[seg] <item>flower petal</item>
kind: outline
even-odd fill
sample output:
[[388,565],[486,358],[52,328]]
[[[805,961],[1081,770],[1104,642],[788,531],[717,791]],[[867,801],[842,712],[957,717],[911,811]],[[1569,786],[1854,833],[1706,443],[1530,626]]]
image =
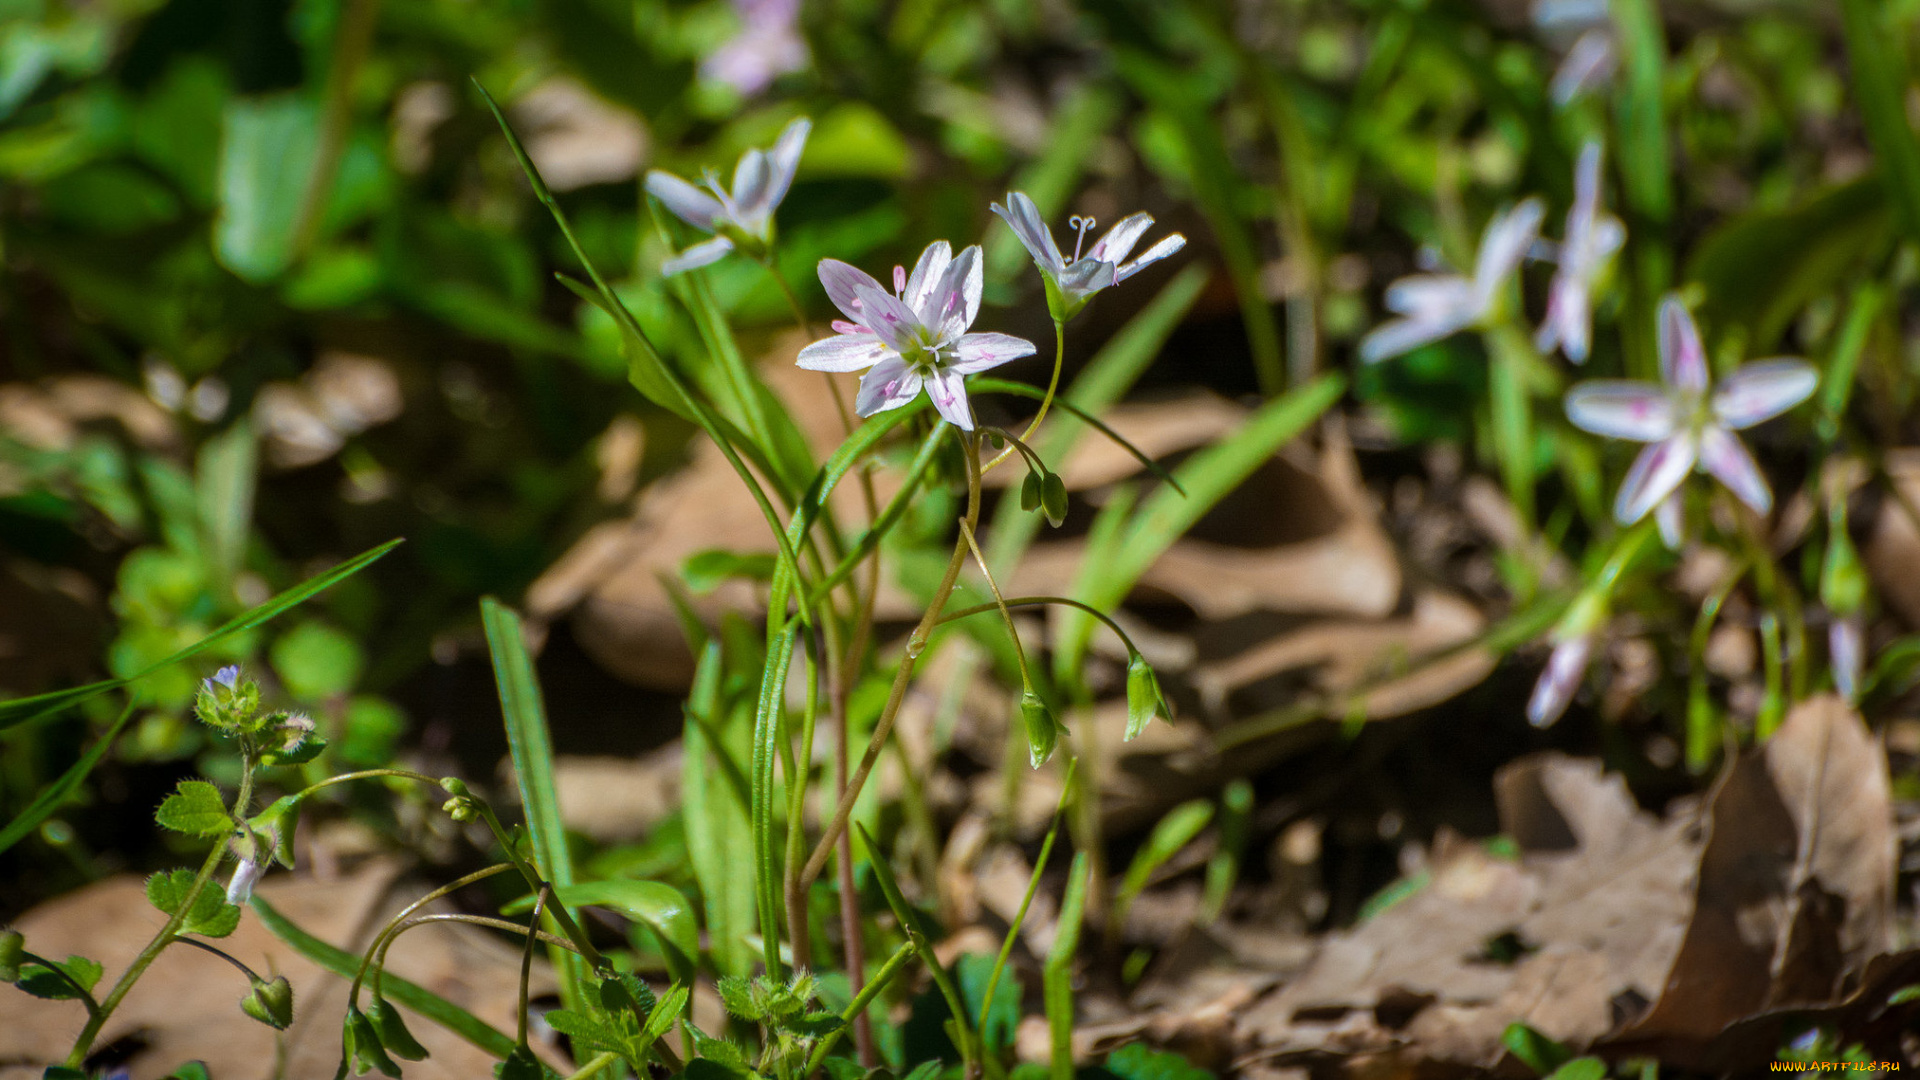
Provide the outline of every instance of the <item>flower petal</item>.
[[1601,84],[1611,77],[1617,62],[1615,46],[1610,33],[1598,28],[1588,30],[1574,44],[1555,73],[1550,83],[1550,94],[1555,104],[1563,106],[1579,95]]
[[937,331],[939,338],[944,341],[956,340],[976,318],[983,291],[983,270],[980,245],[972,245],[960,252],[947,267],[927,302],[926,326]]
[[1653,443],[1674,434],[1677,417],[1673,402],[1661,388],[1646,382],[1615,380],[1594,380],[1577,384],[1566,394],[1565,405],[1569,420],[1581,429],[1604,436]]
[[938,324],[937,313],[928,311],[928,300],[952,260],[951,247],[947,241],[941,240],[929,245],[923,252],[901,290],[903,301],[919,315],[923,323],[930,326]]
[[1586,671],[1593,643],[1591,635],[1582,634],[1556,644],[1530,698],[1527,709],[1529,723],[1537,727],[1548,727],[1563,714]]
[[921,376],[910,370],[901,358],[894,356],[880,361],[862,378],[855,404],[855,413],[864,418],[878,412],[899,407],[911,402],[919,393],[922,383]]
[[691,247],[662,263],[661,272],[664,276],[671,276],[716,262],[734,249],[733,241],[726,236],[716,236]]
[[945,369],[963,374],[973,374],[1036,353],[1036,346],[1030,341],[999,332],[981,332],[963,335],[952,347],[953,361],[945,365]]
[[1574,199],[1569,214],[1569,232],[1574,231],[1572,223],[1577,220],[1590,224],[1598,215],[1601,183],[1602,145],[1598,139],[1588,139],[1582,146],[1575,168]]
[[923,324],[914,312],[890,293],[875,287],[861,286],[857,291],[858,304],[863,313],[861,322],[894,350],[903,352],[916,345],[915,339]]
[[1172,255],[1184,248],[1187,239],[1181,234],[1173,233],[1157,242],[1131,262],[1116,268],[1115,282],[1123,281],[1148,266]]
[[966,393],[963,376],[956,371],[947,370],[935,373],[926,380],[925,387],[934,406],[941,416],[954,425],[964,430],[973,430],[974,425],[969,401]]
[[1787,411],[1811,395],[1818,385],[1818,374],[1811,365],[1799,359],[1781,358],[1751,363],[1743,366],[1715,387],[1711,399],[1714,416],[1728,428],[1737,430],[1755,425]]
[[678,217],[689,224],[704,231],[713,232],[716,217],[722,213],[723,207],[719,201],[682,178],[659,170],[651,170],[646,177],[646,190]]
[[875,335],[868,333],[843,334],[811,343],[799,352],[796,362],[803,369],[831,372],[850,372],[866,369],[890,355],[898,355]]
[[1416,318],[1457,319],[1464,327],[1476,317],[1477,299],[1472,282],[1458,275],[1446,274],[1417,274],[1398,279],[1388,286],[1383,297],[1384,306],[1396,313]]
[[1844,617],[1836,616],[1829,626],[1829,659],[1836,690],[1850,702],[1857,698],[1865,654],[1864,635],[1860,617],[1856,615]]
[[1659,331],[1658,341],[1660,366],[1663,380],[1673,387],[1696,391],[1705,391],[1709,380],[1707,364],[1699,332],[1691,314],[1676,296],[1670,295],[1661,302],[1658,319]]
[[831,302],[854,323],[864,323],[864,315],[860,309],[858,293],[862,287],[881,291],[880,283],[862,270],[839,260],[821,259],[818,265],[818,276]]
[[1764,516],[1771,508],[1771,492],[1755,461],[1739,438],[1723,428],[1709,424],[1701,431],[1700,464],[1703,469],[1718,479],[1737,497],[1758,513]]
[[1492,219],[1484,233],[1475,269],[1474,288],[1481,297],[1491,297],[1505,279],[1515,271],[1535,239],[1545,211],[1544,201],[1534,196]]
[[730,188],[731,197],[742,226],[750,229],[765,221],[771,212],[766,198],[770,190],[771,169],[763,151],[754,147],[743,153],[736,166]]
[[1030,197],[1023,192],[1016,191],[1008,193],[1006,206],[994,205],[990,209],[1006,222],[1039,265],[1042,271],[1057,276],[1066,264],[1050,231]]
[[1678,551],[1684,542],[1684,501],[1680,491],[1677,489],[1660,502],[1654,511],[1658,530],[1664,544],[1669,550]]
[[1589,352],[1591,316],[1588,283],[1584,278],[1572,272],[1564,264],[1550,285],[1547,314],[1536,337],[1536,346],[1543,354],[1558,346],[1570,362],[1583,365]]
[[1105,234],[1088,253],[1089,257],[1116,264],[1125,259],[1155,220],[1146,212],[1137,212],[1120,221]]
[[1447,337],[1459,330],[1466,323],[1452,319],[1440,319],[1422,316],[1390,321],[1378,327],[1366,335],[1359,344],[1359,357],[1365,363],[1375,363],[1403,354],[1421,346]]
[[774,145],[766,154],[770,173],[766,197],[769,214],[781,203],[790,188],[811,130],[811,120],[803,117],[790,122],[784,129]]
[[1629,525],[1638,521],[1677,488],[1696,462],[1696,449],[1691,433],[1683,432],[1644,448],[1631,467],[1616,498],[1615,517],[1620,524]]
[[1117,279],[1117,268],[1111,263],[1087,257],[1070,264],[1061,274],[1058,282],[1061,290],[1076,299],[1089,296],[1115,283]]

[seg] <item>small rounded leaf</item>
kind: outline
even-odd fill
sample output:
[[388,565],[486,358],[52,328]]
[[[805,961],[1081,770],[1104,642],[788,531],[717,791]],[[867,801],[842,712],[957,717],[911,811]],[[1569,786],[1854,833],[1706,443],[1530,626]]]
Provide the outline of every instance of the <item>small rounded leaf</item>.
[[284,1030],[291,1025],[293,1018],[293,991],[289,982],[283,975],[268,981],[254,980],[250,992],[241,1003],[242,1010],[250,1017],[277,1030]]
[[1028,689],[1022,696],[1020,706],[1021,718],[1029,744],[1031,767],[1038,768],[1049,759],[1056,745],[1058,736],[1058,725],[1051,712],[1037,694]]

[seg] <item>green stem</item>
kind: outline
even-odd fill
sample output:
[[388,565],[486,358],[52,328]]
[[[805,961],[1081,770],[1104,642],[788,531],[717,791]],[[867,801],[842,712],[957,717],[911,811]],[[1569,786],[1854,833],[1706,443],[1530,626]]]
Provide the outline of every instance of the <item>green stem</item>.
[[[805,595],[807,604],[816,605],[823,603],[833,588],[846,580],[861,563],[877,549],[880,541],[902,516],[917,493],[950,425],[937,422],[910,463],[899,490],[862,536],[857,539],[851,551]],[[872,592],[869,588],[864,599],[866,604],[872,605]]]
[[[511,839],[488,803],[476,796],[470,796],[477,811],[502,848],[509,861],[522,875],[531,890],[538,894],[552,887],[535,867],[521,856],[512,844]],[[576,949],[597,971],[608,967],[607,960],[590,941],[562,904],[558,904],[547,910],[547,914],[553,918]]]
[[[1039,885],[1058,834],[1062,815],[1061,808],[1057,806],[1053,821],[1044,839],[1022,900],[1008,929],[986,985],[976,1026],[984,1038],[989,1013],[995,992],[1017,937]],[[1074,782],[1078,759],[1069,760],[1063,784],[1061,802],[1063,807]]]
[[1527,385],[1530,345],[1519,339],[1519,330],[1505,324],[1489,329],[1487,338],[1492,356],[1490,375],[1494,449],[1509,500],[1520,522],[1523,534],[1523,549],[1516,553],[1515,564],[1521,574],[1516,592],[1522,602],[1530,598],[1536,585],[1535,548],[1536,518],[1532,461],[1531,407]]
[[[908,938],[882,966],[870,981],[856,994],[841,1015],[843,1022],[850,1024],[855,1023],[859,1017],[865,1016],[869,1004],[918,951],[917,934],[909,928],[904,931]],[[801,1076],[803,1080],[815,1074],[842,1035],[843,1029],[832,1032],[820,1041],[810,1055]]]
[[177,943],[194,947],[225,960],[239,970],[252,982],[264,982],[256,972],[232,955],[210,944],[191,937],[182,936],[175,939]]
[[[1064,323],[1056,319],[1054,325],[1056,340],[1056,353],[1048,387],[1036,413],[1019,441],[1022,445],[1032,437],[1047,413],[1057,391],[1064,362]],[[999,465],[1014,451],[1013,446],[1009,446],[980,469],[983,475]]]
[[609,1051],[604,1051],[591,1059],[583,1066],[568,1076],[565,1080],[585,1080],[619,1060],[621,1056]]
[[1018,598],[976,605],[944,615],[936,625],[942,625],[956,620],[994,610],[1002,606],[1007,608],[1037,606],[1056,604],[1077,608],[1103,623],[1119,637],[1127,647],[1130,654],[1137,654],[1139,650],[1126,632],[1107,614],[1081,601],[1064,597],[1042,595]]
[[994,600],[993,606],[1000,612],[1013,646],[1023,689],[1031,693],[1032,686],[1023,645],[1012,617],[982,553],[972,529],[963,521],[960,527],[961,534],[984,576]]
[[361,962],[349,989],[349,1006],[357,1002],[357,993],[370,971],[376,973],[375,992],[379,991],[378,973],[384,971],[384,958],[392,940],[401,932],[407,919],[424,906],[459,889],[503,872],[516,869],[514,863],[501,863],[464,876],[438,888],[421,897],[401,910],[386,924],[362,957]]

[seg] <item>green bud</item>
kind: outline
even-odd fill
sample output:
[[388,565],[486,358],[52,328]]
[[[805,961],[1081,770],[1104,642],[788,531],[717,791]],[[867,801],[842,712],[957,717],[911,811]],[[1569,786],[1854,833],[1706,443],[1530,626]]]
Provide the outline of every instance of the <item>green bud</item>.
[[270,981],[254,980],[250,992],[241,1003],[241,1008],[246,1015],[277,1030],[284,1030],[291,1025],[293,1018],[293,991],[289,982],[283,975]]
[[0,982],[12,983],[18,980],[20,966],[23,961],[24,936],[16,930],[8,930],[0,933]]
[[455,821],[464,823],[474,820],[477,815],[477,811],[471,799],[464,797],[456,797],[446,801],[441,808]]
[[466,784],[460,778],[452,776],[446,776],[439,781],[440,786],[450,794],[459,797],[467,797],[470,793]]
[[418,1042],[406,1026],[398,1010],[376,993],[366,1010],[366,1016],[376,1030],[383,1045],[393,1056],[410,1061],[419,1061],[429,1056],[427,1049]]
[[1068,506],[1068,494],[1063,481],[1057,473],[1047,472],[1041,480],[1041,506],[1051,526],[1058,527],[1062,524],[1067,514]]
[[1049,759],[1055,747],[1058,736],[1058,724],[1051,712],[1037,694],[1029,689],[1023,693],[1020,705],[1021,718],[1029,744],[1031,766],[1037,769]]
[[402,1072],[388,1054],[369,1018],[356,1007],[350,1005],[345,1021],[344,1045],[355,1075],[363,1075],[371,1069],[377,1069],[384,1075],[398,1079]]
[[1865,604],[1868,586],[1866,574],[1842,521],[1840,527],[1830,531],[1820,582],[1821,602],[1828,610],[1838,615],[1851,615],[1860,613]]
[[1022,483],[1020,497],[1020,506],[1023,511],[1032,512],[1040,507],[1042,494],[1040,477],[1038,473],[1029,471]]
[[1157,716],[1171,720],[1154,671],[1142,655],[1135,651],[1130,659],[1127,677],[1128,720],[1125,739],[1131,741]]

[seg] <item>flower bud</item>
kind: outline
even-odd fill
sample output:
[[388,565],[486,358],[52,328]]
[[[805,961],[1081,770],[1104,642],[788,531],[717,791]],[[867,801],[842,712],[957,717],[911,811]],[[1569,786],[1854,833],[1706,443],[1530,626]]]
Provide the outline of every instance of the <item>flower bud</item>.
[[289,982],[283,975],[268,981],[253,979],[251,991],[241,1002],[241,1009],[250,1017],[277,1030],[284,1030],[291,1025],[293,1017],[293,991]]
[[1023,511],[1031,512],[1039,508],[1041,504],[1041,481],[1038,473],[1029,471],[1022,483],[1020,495],[1020,506]]
[[1021,717],[1029,744],[1031,766],[1037,768],[1046,762],[1054,750],[1058,735],[1058,725],[1051,712],[1037,694],[1029,689],[1023,693],[1020,705]]
[[443,803],[442,810],[450,816],[454,821],[463,823],[471,821],[478,815],[472,799],[467,797],[454,797]]
[[1820,595],[1823,606],[1836,615],[1849,616],[1858,614],[1864,606],[1867,593],[1867,576],[1843,523],[1830,532],[1820,579]]
[[1860,616],[1836,616],[1829,625],[1829,659],[1836,690],[1850,702],[1857,701],[1860,680],[1864,664],[1864,630]]
[[18,930],[8,930],[0,933],[0,982],[11,983],[17,981],[24,952],[24,937]]
[[265,872],[265,865],[250,857],[243,857],[237,864],[226,891],[226,903],[238,905],[243,904],[250,899],[253,888]]
[[1049,471],[1041,479],[1041,506],[1051,526],[1058,527],[1063,523],[1068,511],[1068,494],[1062,479],[1057,473]]
[[1555,647],[1528,703],[1526,716],[1535,727],[1547,727],[1557,720],[1567,707],[1587,668],[1593,642],[1592,634],[1582,634],[1560,641]]
[[462,779],[454,776],[446,776],[439,781],[440,786],[451,795],[458,797],[465,797],[469,795],[469,789]]
[[1125,740],[1132,741],[1154,717],[1168,718],[1168,711],[1153,669],[1139,652],[1135,652],[1130,659],[1127,676],[1128,719]]

